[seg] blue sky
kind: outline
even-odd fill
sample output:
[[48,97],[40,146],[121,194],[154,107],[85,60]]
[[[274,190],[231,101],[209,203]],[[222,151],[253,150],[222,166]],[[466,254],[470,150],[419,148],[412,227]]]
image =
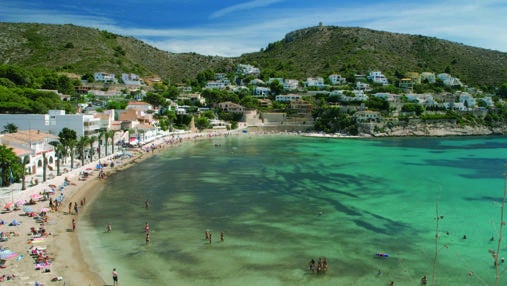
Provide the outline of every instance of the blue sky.
[[96,28],[127,36],[132,36],[160,49],[172,52],[194,52],[205,55],[236,56],[249,52],[254,52],[266,47],[269,43],[283,39],[286,33],[299,29],[318,25],[320,22],[329,26],[360,27],[391,32],[429,36],[478,47],[507,52],[507,0],[439,0],[411,1],[393,0],[379,1],[363,0],[359,1],[349,0],[207,0],[108,0],[103,1],[93,0],[1,0],[0,5],[0,22],[28,22],[77,25]]

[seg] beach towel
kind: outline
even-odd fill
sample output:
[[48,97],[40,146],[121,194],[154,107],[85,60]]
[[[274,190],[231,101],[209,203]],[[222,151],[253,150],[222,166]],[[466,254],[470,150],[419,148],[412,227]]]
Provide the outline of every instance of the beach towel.
[[20,221],[19,223],[15,218],[9,225],[10,226],[15,226],[20,225]]
[[51,263],[45,263],[44,262],[40,263],[35,264],[35,266],[34,266],[36,270],[37,270],[49,267],[51,266]]

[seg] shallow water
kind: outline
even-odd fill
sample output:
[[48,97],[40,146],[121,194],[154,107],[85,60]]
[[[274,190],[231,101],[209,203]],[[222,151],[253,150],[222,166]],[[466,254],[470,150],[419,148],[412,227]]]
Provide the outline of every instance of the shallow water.
[[[504,190],[504,165],[506,161],[507,141],[506,137],[447,138],[326,139],[292,136],[244,136],[219,138],[181,145],[163,152],[109,178],[100,197],[80,224],[80,233],[84,248],[97,271],[109,282],[112,267],[119,269],[121,285],[268,285],[386,285],[390,280],[400,285],[417,285],[424,274],[439,285],[493,285],[495,277],[492,258],[487,249],[496,249],[500,216],[499,204]],[[321,276],[308,272],[308,261],[326,256],[329,264],[329,271]],[[440,214],[437,266],[434,276],[436,208]],[[144,229],[146,221],[151,226],[151,244],[146,247]],[[376,258],[376,251],[389,253],[389,258]],[[211,244],[204,238],[206,229],[213,235]],[[112,223],[113,232],[105,233],[107,223]],[[148,210],[143,206],[146,198],[152,203]],[[226,241],[218,239],[223,230]]]

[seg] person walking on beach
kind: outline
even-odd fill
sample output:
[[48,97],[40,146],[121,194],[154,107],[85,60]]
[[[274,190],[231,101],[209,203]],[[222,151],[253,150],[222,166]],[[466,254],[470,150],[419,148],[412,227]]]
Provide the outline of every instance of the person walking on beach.
[[112,274],[113,280],[113,284],[114,286],[118,286],[118,271],[117,273],[116,268],[113,268]]
[[72,220],[72,231],[75,232],[76,228],[76,223],[74,217]]
[[76,201],[74,204],[74,210],[76,215],[78,215],[78,206]]
[[68,214],[71,214],[72,204],[72,202],[69,202],[68,210]]

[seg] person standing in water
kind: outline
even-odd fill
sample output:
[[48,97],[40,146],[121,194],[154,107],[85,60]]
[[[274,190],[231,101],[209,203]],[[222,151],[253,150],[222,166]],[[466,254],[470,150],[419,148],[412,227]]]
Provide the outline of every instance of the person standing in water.
[[118,286],[118,271],[117,273],[116,268],[113,268],[112,274],[113,282],[113,286]]
[[145,233],[149,233],[150,227],[149,229],[149,225],[147,222],[145,225],[144,231],[145,229]]

